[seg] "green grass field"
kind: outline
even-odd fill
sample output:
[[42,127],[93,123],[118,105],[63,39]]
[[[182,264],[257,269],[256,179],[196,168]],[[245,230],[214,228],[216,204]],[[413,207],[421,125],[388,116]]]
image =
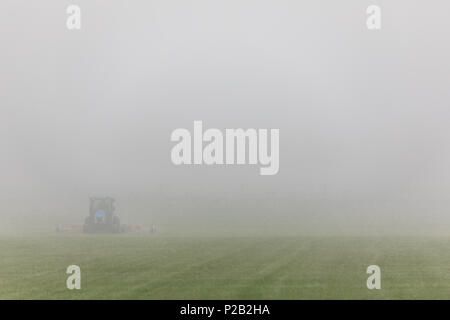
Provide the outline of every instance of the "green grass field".
[[[100,235],[65,234],[36,237],[0,237],[0,299],[450,299],[450,238],[363,238],[338,237],[234,238],[169,238],[146,235]],[[366,286],[366,267],[372,264],[380,265],[382,272],[382,290],[368,290]],[[82,276],[82,290],[68,290],[66,286],[66,267],[72,264],[80,265]]]

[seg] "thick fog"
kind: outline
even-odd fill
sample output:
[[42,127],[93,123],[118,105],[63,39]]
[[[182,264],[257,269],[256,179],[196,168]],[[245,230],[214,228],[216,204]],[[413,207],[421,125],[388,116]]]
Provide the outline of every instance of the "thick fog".
[[[88,214],[89,196],[113,196],[122,222],[143,225],[156,224],[161,234],[243,235],[362,234],[450,234],[450,62],[450,33],[449,2],[444,0],[346,1],[243,0],[55,1],[1,0],[0,5],[0,233],[31,231],[52,232],[57,224],[81,224]],[[173,165],[170,156],[174,144],[169,137],[176,128],[192,129],[194,120],[202,120],[205,128],[259,128],[280,130],[280,167],[277,175],[261,176],[255,165]],[[382,30],[368,30],[366,8],[372,4],[380,5],[382,12]],[[81,7],[82,30],[68,30],[66,7],[72,3]]]

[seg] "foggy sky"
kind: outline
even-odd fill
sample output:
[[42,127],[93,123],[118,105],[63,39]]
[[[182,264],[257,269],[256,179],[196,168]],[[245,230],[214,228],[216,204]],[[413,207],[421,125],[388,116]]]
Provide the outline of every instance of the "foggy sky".
[[[450,233],[450,87],[449,1],[387,1],[187,0],[128,1],[106,0],[41,1],[3,0],[0,4],[0,232],[36,227],[52,230],[57,223],[78,224],[87,216],[89,196],[108,195],[116,197],[118,212],[125,223],[160,224],[165,232],[176,233],[188,225],[193,234],[209,229],[227,233],[234,229],[240,232],[293,234],[312,233]],[[259,166],[174,166],[170,159],[170,133],[179,127],[192,130],[193,120],[202,120],[205,128],[280,128],[280,170],[276,176],[259,176]],[[82,11],[82,30],[73,32],[66,29],[66,6],[78,4]],[[382,8],[382,30],[367,31],[365,9],[373,3]]]

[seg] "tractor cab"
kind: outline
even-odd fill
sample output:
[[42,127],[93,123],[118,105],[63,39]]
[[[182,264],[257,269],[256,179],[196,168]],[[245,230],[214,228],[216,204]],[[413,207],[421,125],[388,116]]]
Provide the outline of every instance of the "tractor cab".
[[90,197],[90,212],[89,216],[85,219],[85,223],[83,227],[83,233],[115,233],[120,232],[120,220],[118,216],[114,214],[115,207],[114,204],[115,200],[110,197]]

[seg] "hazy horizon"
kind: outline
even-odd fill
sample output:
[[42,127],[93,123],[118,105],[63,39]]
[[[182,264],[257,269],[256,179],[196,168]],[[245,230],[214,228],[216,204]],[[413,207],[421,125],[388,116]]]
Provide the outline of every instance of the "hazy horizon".
[[[155,222],[162,234],[317,235],[399,234],[418,235],[450,235],[450,91],[448,87],[450,73],[448,32],[450,24],[447,14],[450,4],[444,1],[320,1],[219,1],[193,0],[188,2],[155,0],[133,2],[76,0],[82,11],[82,30],[69,32],[65,26],[67,1],[43,1],[5,0],[0,3],[1,39],[0,66],[0,234],[53,230],[57,224],[82,224],[88,214],[89,196],[114,196],[122,223],[150,225]],[[276,176],[260,176],[257,166],[174,166],[170,159],[170,133],[177,128],[192,129],[194,120],[202,120],[205,128],[276,128],[280,130],[280,170]],[[367,31],[365,9],[373,2],[382,7],[382,30]]]

